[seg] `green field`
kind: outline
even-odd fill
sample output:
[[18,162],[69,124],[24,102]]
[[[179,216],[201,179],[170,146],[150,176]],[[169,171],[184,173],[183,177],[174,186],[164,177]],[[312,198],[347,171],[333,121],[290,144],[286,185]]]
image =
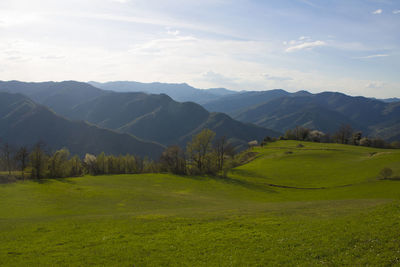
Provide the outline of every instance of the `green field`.
[[400,177],[400,150],[387,150],[332,144],[322,144],[303,142],[304,147],[298,148],[299,141],[279,141],[262,148],[253,148],[258,154],[256,159],[231,171],[227,178],[213,177],[192,177],[163,174],[118,175],[46,180],[39,182],[27,181],[0,185],[0,266],[68,266],[72,265],[133,266],[201,266],[330,265],[364,265],[377,266],[400,265],[400,180],[378,180],[380,170],[386,166],[394,170],[393,177]]

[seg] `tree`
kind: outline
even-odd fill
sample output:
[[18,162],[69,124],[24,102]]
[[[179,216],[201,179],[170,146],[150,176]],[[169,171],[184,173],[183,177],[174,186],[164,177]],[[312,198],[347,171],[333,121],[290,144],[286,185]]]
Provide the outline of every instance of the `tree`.
[[311,141],[316,142],[321,142],[321,141],[325,134],[323,132],[316,130],[312,130],[314,131],[310,131],[308,137]]
[[362,138],[362,132],[360,131],[353,133],[352,138],[352,144],[355,145],[360,145],[360,142]]
[[12,153],[10,145],[8,143],[4,143],[1,148],[1,158],[4,163],[6,170],[7,172],[8,170],[9,175],[11,175],[12,163]]
[[29,155],[29,158],[31,170],[31,177],[34,179],[39,179],[44,178],[47,174],[48,157],[46,153],[44,151],[44,143],[40,142],[38,142],[34,147],[32,151]]
[[103,152],[98,155],[96,160],[97,168],[99,174],[104,174],[108,173],[107,170],[108,170],[107,157],[104,152]]
[[258,141],[257,140],[253,140],[248,142],[248,147],[251,148],[252,148],[258,145]]
[[370,147],[371,145],[371,140],[366,137],[364,137],[360,139],[359,145],[362,146]]
[[21,172],[21,175],[24,179],[24,171],[27,166],[28,158],[29,155],[28,150],[26,146],[22,146],[17,152],[15,156],[15,160],[16,160],[20,168]]
[[303,141],[307,139],[310,131],[309,129],[301,126],[296,126],[294,130],[294,133],[296,137],[296,140],[300,140]]
[[162,169],[166,170],[175,174],[185,174],[186,172],[186,161],[184,152],[179,146],[173,145],[175,146],[170,146],[163,152],[161,157],[160,160],[162,167]]
[[342,124],[336,133],[335,132],[334,138],[337,143],[344,144],[348,144],[352,136],[353,132],[353,130],[351,126],[347,124],[343,124],[343,126]]
[[208,129],[204,129],[198,134],[193,137],[191,142],[188,143],[187,148],[187,152],[191,160],[194,164],[199,172],[202,173],[208,172],[211,168],[210,164],[211,160],[207,159],[211,156],[212,148],[212,141],[215,136],[215,132]]
[[83,161],[85,165],[87,172],[92,175],[96,175],[97,174],[96,157],[96,156],[87,153],[85,156]]
[[214,147],[216,155],[217,160],[217,164],[218,170],[222,170],[223,164],[224,164],[224,160],[227,144],[226,138],[224,135],[216,140]]
[[82,175],[83,172],[82,163],[79,157],[80,156],[74,155],[69,161],[70,168],[70,172],[69,176],[78,176]]
[[296,135],[293,130],[289,129],[287,130],[286,131],[284,135],[284,139],[289,140],[294,140],[296,139]]
[[49,176],[52,178],[60,178],[69,176],[70,172],[70,167],[68,163],[69,156],[70,154],[68,150],[64,148],[55,152],[49,159]]
[[392,148],[399,149],[400,147],[400,141],[395,141],[390,144]]

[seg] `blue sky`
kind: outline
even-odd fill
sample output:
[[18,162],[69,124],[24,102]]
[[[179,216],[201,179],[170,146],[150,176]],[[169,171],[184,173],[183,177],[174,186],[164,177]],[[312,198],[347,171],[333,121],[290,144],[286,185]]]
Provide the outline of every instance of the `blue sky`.
[[305,90],[313,92],[338,91],[353,95],[380,97],[400,97],[400,1],[380,0],[334,0],[249,1],[203,0],[140,1],[129,0],[1,0],[0,5],[0,80],[16,79],[26,81],[66,80],[95,81],[129,80],[147,82],[187,83],[198,88],[224,87],[235,90],[264,90],[280,88],[290,91]]

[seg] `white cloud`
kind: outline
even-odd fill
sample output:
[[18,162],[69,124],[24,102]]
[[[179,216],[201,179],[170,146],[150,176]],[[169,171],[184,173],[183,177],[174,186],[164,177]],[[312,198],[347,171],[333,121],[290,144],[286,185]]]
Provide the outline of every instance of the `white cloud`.
[[393,14],[400,14],[400,10],[393,10]]
[[180,31],[178,30],[172,30],[169,28],[167,28],[167,34],[171,35],[176,36],[180,34]]
[[111,0],[109,1],[121,3],[124,4],[130,1],[131,0]]
[[360,57],[355,57],[358,59],[368,59],[375,58],[386,57],[390,56],[387,54],[374,54],[376,55],[371,55]]
[[310,39],[310,37],[306,36],[301,36],[297,39],[302,40]]
[[386,83],[379,81],[371,81],[367,83],[365,87],[368,89],[381,89],[385,87],[386,85]]
[[289,47],[284,51],[289,52],[293,52],[306,49],[311,49],[315,47],[324,46],[326,45],[326,42],[318,40],[317,41],[305,42],[294,45],[291,44],[293,43],[290,43],[292,46]]
[[378,9],[374,11],[373,10],[372,14],[380,14],[384,11],[382,9]]

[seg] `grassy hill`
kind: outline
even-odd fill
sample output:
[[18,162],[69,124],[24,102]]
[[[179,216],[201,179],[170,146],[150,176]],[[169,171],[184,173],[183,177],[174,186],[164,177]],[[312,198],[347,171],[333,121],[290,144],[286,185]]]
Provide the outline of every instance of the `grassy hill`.
[[0,141],[7,142],[14,146],[19,146],[26,145],[31,146],[40,141],[45,142],[49,150],[56,150],[65,147],[69,149],[73,154],[79,154],[81,157],[87,153],[99,154],[103,151],[110,154],[124,154],[128,153],[140,156],[147,156],[154,159],[158,159],[164,149],[164,146],[151,142],[143,141],[131,135],[100,128],[82,121],[71,121],[56,114],[47,108],[37,104],[26,97],[19,94],[4,93],[0,92]]
[[280,141],[252,151],[258,153],[256,159],[233,170],[227,178],[211,177],[188,177],[163,174],[130,175],[86,177],[54,180],[46,180],[40,183],[28,181],[0,186],[0,265],[79,265],[136,266],[173,265],[207,266],[348,265],[398,265],[400,261],[400,240],[398,232],[400,213],[400,181],[377,179],[380,170],[385,167],[392,167],[395,176],[400,176],[400,150],[386,150],[331,144],[301,143],[305,146],[299,149],[297,141]]

